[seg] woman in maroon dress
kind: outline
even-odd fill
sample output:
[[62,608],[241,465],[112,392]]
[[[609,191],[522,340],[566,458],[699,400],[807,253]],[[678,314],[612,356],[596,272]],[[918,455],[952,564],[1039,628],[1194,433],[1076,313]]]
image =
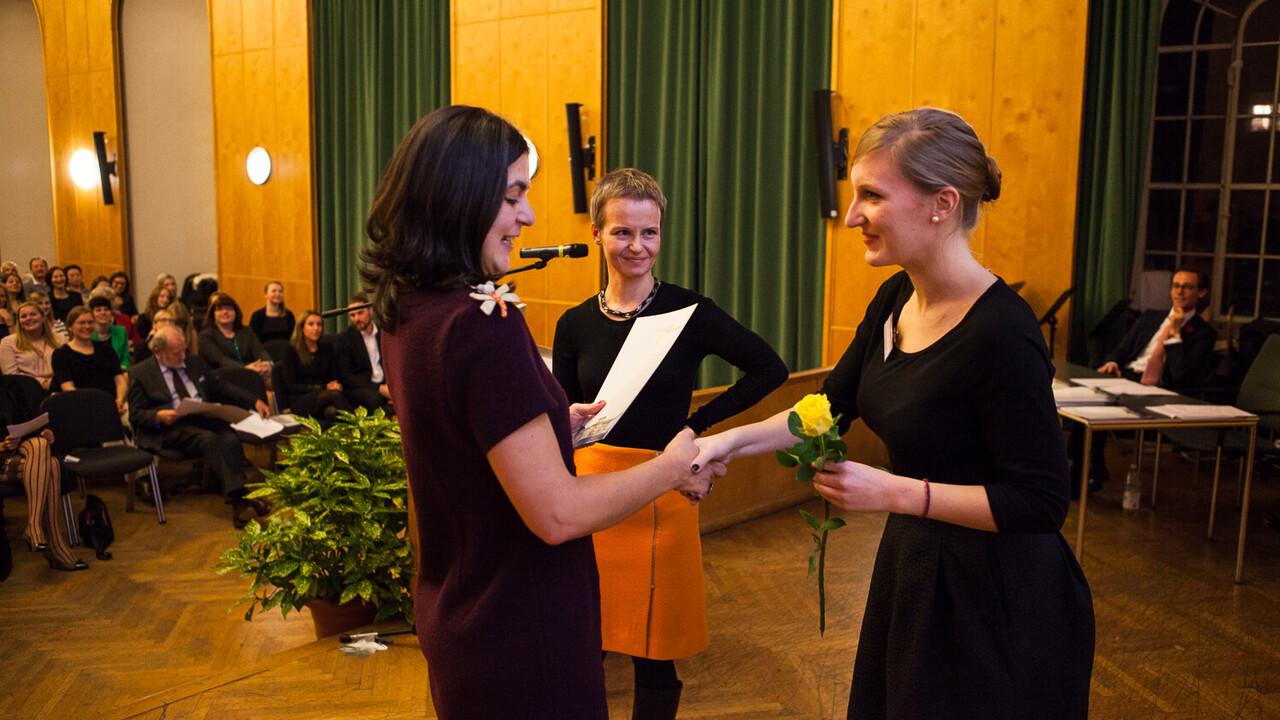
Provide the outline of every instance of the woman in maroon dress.
[[440,718],[607,718],[602,665],[598,582],[590,534],[621,521],[671,488],[697,499],[707,492],[718,463],[695,475],[689,469],[695,454],[691,431],[682,433],[653,461],[615,474],[574,477],[570,431],[601,408],[570,405],[541,359],[513,295],[483,284],[506,273],[514,240],[535,218],[527,198],[530,170],[527,140],[506,121],[479,107],[449,106],[421,118],[401,142],[379,186],[366,227],[373,245],[363,253],[362,278],[372,293],[375,318],[383,333],[383,364],[400,423],[419,536],[419,573],[415,597],[416,632],[429,665],[431,694]]

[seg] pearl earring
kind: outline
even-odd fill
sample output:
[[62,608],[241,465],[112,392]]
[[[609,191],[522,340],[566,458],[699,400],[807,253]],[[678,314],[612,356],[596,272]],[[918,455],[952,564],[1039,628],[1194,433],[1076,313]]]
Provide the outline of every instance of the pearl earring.
[[940,220],[939,216],[935,214],[931,218],[931,223],[937,224]]

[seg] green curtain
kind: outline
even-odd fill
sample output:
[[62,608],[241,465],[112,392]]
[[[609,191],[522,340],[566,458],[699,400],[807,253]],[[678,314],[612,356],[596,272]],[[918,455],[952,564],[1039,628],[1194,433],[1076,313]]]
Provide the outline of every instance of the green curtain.
[[[1162,0],[1094,0],[1090,3],[1085,97],[1083,115],[1076,236],[1073,307],[1071,315],[1071,356],[1074,361],[1096,364],[1100,358],[1090,356],[1087,336],[1115,303],[1128,295],[1145,180],[1148,137],[1151,119]],[[1105,339],[1095,345],[1094,355],[1116,339]]]
[[[830,85],[832,13],[831,2],[701,0],[695,1],[611,0],[608,8],[607,167],[637,167],[655,176],[668,198],[663,247],[655,271],[656,277],[699,291],[767,340],[794,372],[821,364],[826,223],[819,212],[812,93]],[[704,387],[733,382],[735,371],[719,359],[705,364],[700,383]]]
[[312,7],[313,31],[316,215],[319,244],[319,289],[322,308],[339,307],[360,287],[357,272],[358,253],[365,243],[364,224],[378,181],[400,139],[421,116],[449,102],[449,0],[315,0]]

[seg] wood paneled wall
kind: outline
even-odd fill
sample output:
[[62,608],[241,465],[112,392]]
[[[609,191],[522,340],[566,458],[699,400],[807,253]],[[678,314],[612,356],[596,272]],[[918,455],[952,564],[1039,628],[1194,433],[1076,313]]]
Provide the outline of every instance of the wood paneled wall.
[[[121,140],[121,112],[117,38],[117,0],[34,0],[42,35],[53,186],[53,204],[57,255],[49,261],[64,264],[75,262],[81,266],[87,281],[99,274],[108,274],[128,266],[127,193],[123,191],[125,172]],[[96,184],[87,190],[75,186],[68,167],[73,153],[81,149],[94,150],[93,132],[106,132],[108,155],[116,154],[121,182],[115,185],[115,205],[103,205],[101,188]]]
[[[270,280],[282,281],[291,306],[300,311],[317,303],[311,150],[312,146],[309,3],[305,0],[209,0],[211,38],[219,278],[220,288],[238,299],[246,315],[262,303],[263,286]],[[244,165],[248,151],[261,144],[272,157],[272,174],[266,183],[257,187],[249,181]]]
[[[517,245],[523,247],[592,242],[588,216],[573,214],[564,103],[583,103],[583,138],[597,137],[597,173],[603,166],[603,0],[454,0],[451,7],[451,82],[453,103],[481,106],[504,116],[526,134],[539,150],[541,164],[529,195],[537,219],[534,225],[525,229]],[[554,260],[546,269],[514,275],[520,297],[528,304],[524,314],[537,343],[550,347],[559,315],[600,290],[601,264],[597,248],[592,244],[589,258]],[[512,268],[528,264],[513,253]]]
[[[836,125],[849,128],[851,149],[862,131],[885,114],[930,104],[952,110],[969,120],[1003,172],[1002,195],[975,232],[971,246],[981,262],[1010,283],[1026,281],[1021,293],[1039,316],[1072,282],[1074,226],[1087,25],[1087,4],[1076,0],[973,0],[969,2],[836,0],[833,85],[838,94]],[[843,220],[831,223],[828,238],[824,358],[831,364],[844,352],[879,284],[897,268],[871,268],[864,263],[860,232],[843,226]],[[1065,358],[1067,315],[1063,309],[1055,351]],[[839,187],[840,206],[847,207],[853,194],[847,182]]]

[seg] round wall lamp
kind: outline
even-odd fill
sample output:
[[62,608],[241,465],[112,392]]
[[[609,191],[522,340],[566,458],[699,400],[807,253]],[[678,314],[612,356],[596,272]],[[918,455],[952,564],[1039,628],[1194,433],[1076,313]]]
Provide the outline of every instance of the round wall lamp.
[[99,171],[98,160],[95,152],[87,149],[80,149],[73,154],[70,163],[71,176],[75,184],[82,189],[87,189],[95,186],[99,180]]
[[261,146],[255,146],[248,154],[246,164],[246,170],[251,181],[256,185],[262,185],[269,179],[271,172],[271,158],[267,150]]

